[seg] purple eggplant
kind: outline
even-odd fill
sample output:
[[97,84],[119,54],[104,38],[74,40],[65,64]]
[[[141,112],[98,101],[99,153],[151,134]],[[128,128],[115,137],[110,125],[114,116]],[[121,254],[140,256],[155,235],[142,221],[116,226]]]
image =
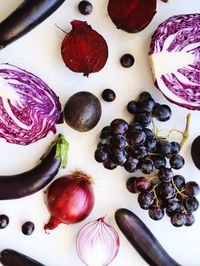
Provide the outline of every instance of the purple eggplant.
[[0,262],[5,266],[45,266],[45,265],[40,263],[33,259],[23,254],[18,252],[11,249],[6,249],[2,251],[1,250],[0,257]]
[[63,135],[58,135],[57,140],[52,143],[47,153],[42,158],[40,163],[35,167],[28,171],[19,174],[7,176],[0,176],[0,200],[5,200],[21,198],[32,194],[40,190],[46,186],[55,176],[58,172],[60,168],[65,168],[67,161],[68,143],[65,139]]
[[14,10],[7,18],[0,23],[0,48],[4,48],[9,44],[26,34],[52,14],[56,10],[58,9],[65,0],[24,0],[21,5]]
[[118,226],[122,232],[131,244],[139,253],[149,265],[154,266],[181,266],[175,260],[171,258],[148,228],[135,214],[130,211],[126,209],[118,209],[115,214],[115,219]]

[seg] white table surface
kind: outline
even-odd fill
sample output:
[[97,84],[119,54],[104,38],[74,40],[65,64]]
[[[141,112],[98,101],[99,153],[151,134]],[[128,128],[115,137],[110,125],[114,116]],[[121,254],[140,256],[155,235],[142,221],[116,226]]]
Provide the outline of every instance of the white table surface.
[[[111,171],[104,169],[102,165],[95,162],[93,155],[98,139],[99,131],[117,117],[130,120],[131,116],[126,111],[126,102],[136,98],[141,91],[148,90],[159,103],[168,103],[162,95],[153,85],[147,55],[149,48],[150,38],[157,26],[171,15],[200,12],[200,0],[170,0],[169,5],[158,1],[157,13],[149,26],[141,32],[136,34],[129,34],[116,29],[107,14],[107,0],[90,0],[94,8],[90,16],[83,16],[77,10],[78,0],[67,0],[52,16],[28,34],[0,52],[0,62],[8,62],[32,72],[44,80],[59,95],[62,105],[75,92],[87,90],[93,93],[101,99],[100,95],[103,89],[110,88],[116,92],[117,98],[113,103],[106,103],[101,100],[103,113],[100,122],[92,131],[85,133],[76,132],[64,124],[57,126],[58,132],[65,134],[70,144],[68,168],[59,172],[58,177],[76,169],[81,169],[92,175],[95,181],[95,191],[96,201],[94,209],[88,218],[82,222],[74,225],[61,225],[49,235],[44,233],[43,226],[49,218],[49,214],[44,203],[42,191],[28,197],[17,200],[0,202],[0,212],[9,215],[10,223],[6,229],[0,231],[0,249],[9,248],[15,249],[38,260],[48,266],[79,266],[83,265],[76,254],[75,245],[76,236],[80,228],[86,223],[106,214],[109,222],[118,230],[121,241],[121,246],[118,255],[111,265],[116,266],[143,266],[147,264],[119,231],[114,220],[114,211],[121,207],[125,207],[136,213],[151,230],[171,256],[184,266],[200,266],[200,209],[195,213],[196,221],[192,227],[175,228],[171,224],[167,216],[157,223],[150,219],[147,212],[138,207],[136,195],[130,194],[125,187],[126,180],[130,175],[121,168]],[[65,67],[60,54],[60,47],[64,34],[56,27],[55,23],[68,32],[71,28],[69,22],[74,19],[87,20],[92,27],[104,36],[109,46],[109,58],[105,67],[99,73],[91,74],[88,79],[80,74],[74,73]],[[54,135],[50,133],[46,138],[26,147],[6,143],[2,138],[0,142],[0,164],[1,174],[9,174],[18,173],[32,168],[47,148],[50,142],[54,139]],[[185,167],[179,172],[183,174],[187,180],[193,180],[200,183],[200,171],[193,166],[190,154],[191,142],[200,133],[199,112],[192,110],[191,129],[190,136],[182,152],[186,159]],[[168,123],[157,123],[158,127],[171,129],[177,127],[183,131],[185,124],[185,118],[188,110],[170,104],[174,115]],[[0,0],[0,21],[22,1],[13,0]],[[120,66],[119,57],[126,52],[132,53],[136,59],[133,68],[125,69]],[[29,220],[34,221],[36,229],[32,236],[26,236],[21,233],[21,226],[23,222]]]

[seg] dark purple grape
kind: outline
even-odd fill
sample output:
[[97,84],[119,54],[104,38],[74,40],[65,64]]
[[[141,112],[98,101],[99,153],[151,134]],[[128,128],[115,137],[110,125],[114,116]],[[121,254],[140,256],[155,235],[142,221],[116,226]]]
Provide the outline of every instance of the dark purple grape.
[[78,8],[81,14],[86,15],[88,15],[92,13],[93,8],[92,4],[88,1],[81,1],[78,6]]
[[197,210],[199,206],[199,201],[194,197],[186,197],[184,200],[184,205],[185,209],[189,212],[193,212]]
[[138,193],[139,192],[136,186],[136,183],[137,177],[130,177],[127,181],[126,183],[126,187],[129,192],[134,193]]
[[171,150],[170,154],[178,154],[180,150],[180,146],[178,142],[171,142]]
[[35,228],[34,223],[30,221],[28,221],[23,224],[21,229],[23,234],[27,235],[31,235],[33,232]]
[[3,229],[7,227],[9,223],[9,217],[7,215],[1,214],[0,217],[0,229]]
[[175,194],[175,189],[171,182],[165,182],[167,183],[162,182],[164,183],[159,184],[158,189],[159,196],[163,199],[167,199],[172,198]]
[[156,169],[161,169],[165,167],[167,162],[164,156],[162,155],[154,155],[152,157],[151,155],[151,159],[155,162],[154,163]]
[[110,125],[112,133],[115,135],[121,135],[125,134],[128,129],[128,124],[125,120],[121,119],[116,119],[112,121]]
[[107,160],[109,161],[105,161],[103,164],[104,168],[111,170],[114,170],[117,166],[118,165],[111,160]]
[[115,92],[113,90],[109,89],[105,89],[102,93],[102,96],[103,100],[107,102],[111,102],[115,100],[116,96]]
[[158,173],[158,175],[159,179],[163,182],[167,182],[171,181],[173,177],[173,173],[171,169],[165,167],[165,168],[160,169]]
[[136,145],[143,144],[145,142],[146,136],[143,130],[138,130],[131,132],[129,135],[129,141],[131,145]]
[[150,208],[149,207],[153,204],[154,198],[153,194],[149,192],[144,190],[145,191],[140,192],[138,196],[138,202],[141,208],[146,210]]
[[121,149],[116,149],[112,151],[111,156],[111,157],[113,161],[114,162],[118,165],[123,165],[127,160],[127,154],[125,150]]
[[139,123],[144,127],[148,127],[152,121],[152,117],[151,117],[150,113],[146,112],[143,112],[135,114],[135,121]]
[[159,141],[157,146],[157,150],[159,154],[160,153],[166,156],[166,155],[170,154],[171,150],[171,143],[169,141],[165,140],[163,141]]
[[132,155],[133,157],[138,159],[142,159],[148,156],[148,152],[147,148],[141,145],[137,146],[136,146],[132,148]]
[[130,155],[124,165],[125,170],[129,172],[129,173],[133,173],[134,172],[138,169],[138,165],[139,163],[138,159],[134,158],[131,156]]
[[144,144],[147,148],[148,150],[152,150],[156,147],[157,143],[157,138],[154,136],[149,136],[148,138],[147,136]]
[[95,160],[100,163],[102,163],[108,160],[109,159],[109,155],[108,150],[104,147],[106,146],[99,146],[96,150],[94,156]]
[[139,164],[139,168],[143,174],[149,174],[153,172],[155,168],[154,163],[151,159],[146,158],[146,159],[141,160]]
[[110,126],[108,126],[104,127],[101,131],[100,135],[100,139],[105,139],[111,136],[112,135]]
[[127,139],[122,135],[115,135],[117,136],[112,136],[110,139],[110,145],[111,149],[125,149],[128,145]]
[[159,206],[154,205],[150,207],[148,213],[150,217],[150,218],[156,221],[161,220],[164,216],[164,209]]
[[150,99],[146,99],[142,101],[139,105],[139,111],[142,112],[148,112],[150,113],[152,111],[155,104],[155,102],[151,97]]
[[173,180],[176,186],[179,190],[182,190],[184,188],[185,184],[185,178],[183,176],[179,175],[175,175],[173,178]]
[[142,126],[140,126],[142,125],[137,122],[134,121],[130,123],[129,126],[129,134],[131,134],[131,133],[136,131],[139,130],[143,130],[144,131]]
[[165,201],[165,204],[166,208],[169,212],[173,212],[180,208],[180,204],[179,200],[175,197],[171,198],[170,198]]
[[179,154],[175,154],[177,155],[174,155],[171,157],[169,162],[171,167],[174,169],[178,170],[179,169],[180,169],[184,166],[185,162],[184,158],[180,155]]
[[185,220],[185,226],[191,226],[195,221],[195,217],[191,212],[187,212],[185,215],[186,222]]
[[149,178],[143,177],[138,177],[136,181],[136,187],[138,191],[148,190],[151,186],[151,184],[148,179]]
[[129,68],[134,64],[135,60],[133,56],[134,55],[129,54],[125,54],[120,58],[120,62],[123,67],[128,68]]
[[140,92],[139,98],[139,102],[142,103],[142,102],[147,100],[152,99],[152,97],[150,93],[145,91],[141,93]]
[[133,100],[129,102],[127,106],[127,109],[130,114],[134,114],[138,112],[138,102],[137,102]]
[[154,117],[158,120],[164,122],[170,119],[172,114],[171,108],[167,105],[165,105],[155,104],[152,112],[153,117]]
[[152,130],[148,128],[143,128],[143,132],[144,131],[147,138],[151,136],[154,136]]
[[199,186],[196,182],[192,181],[188,182],[185,184],[184,193],[185,194],[189,197],[197,196],[198,195],[200,190]]
[[180,227],[184,225],[186,221],[185,215],[179,212],[175,212],[171,217],[171,221],[172,225],[174,225],[176,227]]

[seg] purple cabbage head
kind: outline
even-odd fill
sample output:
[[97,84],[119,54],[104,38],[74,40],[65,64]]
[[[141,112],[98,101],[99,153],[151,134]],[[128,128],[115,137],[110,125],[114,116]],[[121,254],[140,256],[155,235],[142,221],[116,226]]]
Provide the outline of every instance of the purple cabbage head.
[[59,121],[61,114],[61,105],[57,96],[41,79],[26,71],[10,64],[0,64],[0,137],[5,139],[8,142],[23,145],[27,145],[45,137],[49,131],[57,132],[55,126]]
[[150,59],[154,76],[154,80],[156,85],[161,91],[167,99],[183,107],[193,110],[200,110],[200,14],[188,14],[184,15],[176,15],[169,18],[159,26],[153,35],[150,48]]

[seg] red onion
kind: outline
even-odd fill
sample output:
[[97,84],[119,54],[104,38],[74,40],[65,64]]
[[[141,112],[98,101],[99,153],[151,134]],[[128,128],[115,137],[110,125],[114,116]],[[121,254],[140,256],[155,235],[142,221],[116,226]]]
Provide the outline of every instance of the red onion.
[[121,29],[130,33],[135,33],[140,31],[144,29],[151,21],[156,13],[156,0],[110,0],[108,4],[108,13],[111,18],[113,22],[117,27],[117,28]]
[[79,222],[87,217],[90,213],[93,207],[94,203],[94,194],[92,186],[92,178],[86,174],[82,172],[77,171],[72,174],[61,177],[54,181],[48,188],[46,194],[46,204],[48,209],[51,214],[51,217],[49,221],[44,227],[45,230],[51,230],[56,228],[60,223],[71,224]]
[[65,63],[68,68],[75,72],[79,72],[84,74],[84,76],[88,76],[91,73],[97,72],[101,70],[106,63],[108,56],[108,47],[106,42],[104,38],[98,33],[89,25],[85,22],[77,20],[71,21],[72,28],[71,32],[67,33],[62,43],[61,52],[63,59]]
[[96,220],[85,225],[79,232],[77,236],[77,240],[76,245],[78,255],[84,264],[90,266],[105,266],[110,264],[116,256],[118,252],[120,244],[118,233],[116,231],[112,226],[105,222],[103,217]]

